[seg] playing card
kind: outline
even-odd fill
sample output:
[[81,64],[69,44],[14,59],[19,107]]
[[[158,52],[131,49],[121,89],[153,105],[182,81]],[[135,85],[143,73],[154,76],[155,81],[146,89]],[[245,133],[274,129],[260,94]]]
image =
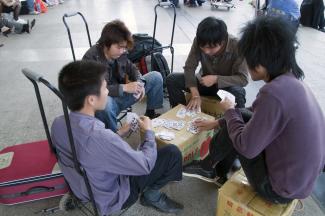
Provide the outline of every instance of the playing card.
[[192,121],[188,123],[187,131],[191,132],[189,133],[197,134],[199,132],[197,127],[194,125],[194,121],[192,119]]
[[218,90],[217,95],[221,98],[222,102],[226,97],[231,101],[234,103],[235,103],[235,96],[232,94],[226,91],[222,90]]
[[184,121],[175,121],[173,125],[173,128],[177,130],[182,130],[185,126],[186,122]]
[[185,108],[184,107],[180,109],[179,109],[176,114],[177,117],[180,118],[185,118],[186,114],[186,112],[187,112]]
[[165,120],[164,119],[156,118],[152,120],[152,124],[153,128],[159,127],[164,125]]
[[165,121],[163,126],[168,129],[172,129],[173,127],[173,122],[171,120],[167,120]]
[[136,113],[130,112],[127,113],[127,118],[126,122],[131,126],[130,130],[133,131],[133,132],[138,130],[139,129],[139,125],[138,121],[139,117]]
[[136,94],[136,93],[132,95],[137,99],[139,99],[141,95],[142,92],[143,92],[144,84],[145,83],[139,82],[138,81],[138,86],[139,84],[142,88],[142,90],[140,93]]

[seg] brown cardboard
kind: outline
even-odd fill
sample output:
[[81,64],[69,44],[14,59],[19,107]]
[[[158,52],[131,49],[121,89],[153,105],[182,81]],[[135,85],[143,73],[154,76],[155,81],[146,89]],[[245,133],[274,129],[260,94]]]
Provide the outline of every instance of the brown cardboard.
[[[214,96],[201,96],[201,102],[202,100],[201,109],[202,112],[207,114],[213,116],[218,119],[219,118],[223,117],[224,113],[221,108],[220,105],[220,101],[217,96],[213,97]],[[187,102],[190,100],[191,96],[191,94],[189,93],[185,93],[186,100]]]
[[293,212],[297,203],[297,200],[295,200],[290,203],[285,205],[281,204],[275,204],[267,201],[258,196],[257,194],[248,183],[246,178],[242,170],[233,175],[219,190],[218,196],[217,211],[217,216],[290,216]]
[[[187,124],[182,130],[178,131],[179,130],[169,129],[175,133],[175,139],[170,141],[166,141],[159,139],[161,138],[156,137],[157,144],[159,148],[165,145],[172,144],[176,145],[182,153],[183,157],[183,164],[186,164],[190,162],[195,159],[196,160],[204,157],[208,154],[209,144],[212,137],[214,133],[213,130],[201,132],[197,134],[193,134],[187,131]],[[188,122],[190,122],[193,118],[200,117],[204,117],[213,121],[214,117],[208,115],[203,113],[200,113],[196,116],[192,118],[187,116],[184,118],[178,118],[176,115],[177,111],[182,107],[184,107],[183,105],[179,105],[160,116],[159,118],[164,119],[182,120]],[[164,127],[158,127],[153,129],[155,133],[156,133],[162,130],[169,130]]]

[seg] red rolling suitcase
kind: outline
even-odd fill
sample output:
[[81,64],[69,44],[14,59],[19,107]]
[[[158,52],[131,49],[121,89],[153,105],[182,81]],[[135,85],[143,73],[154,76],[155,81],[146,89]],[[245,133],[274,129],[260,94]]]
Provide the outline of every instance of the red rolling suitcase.
[[41,141],[16,145],[8,147],[0,151],[0,203],[3,204],[10,205],[48,198],[62,195],[68,192],[69,189],[57,164],[57,160],[55,156],[52,152],[47,140]]

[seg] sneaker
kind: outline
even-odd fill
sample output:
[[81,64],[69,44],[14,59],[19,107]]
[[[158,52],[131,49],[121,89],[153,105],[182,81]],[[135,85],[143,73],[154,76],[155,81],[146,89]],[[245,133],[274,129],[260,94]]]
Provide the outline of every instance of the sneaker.
[[160,199],[157,201],[152,201],[147,199],[142,195],[140,199],[140,204],[144,206],[152,207],[158,210],[159,211],[166,213],[176,213],[174,214],[181,212],[184,208],[185,207],[181,204],[171,199],[164,193],[162,193]]
[[197,178],[210,183],[215,183],[215,179],[216,175],[215,171],[213,169],[209,170],[203,169],[201,166],[201,165],[200,161],[194,161],[189,164],[183,167],[183,174],[184,176]]
[[227,177],[220,177],[216,176],[214,180],[216,180],[212,183],[216,184],[220,189],[223,185],[228,179]]
[[157,113],[153,112],[155,113],[148,112],[147,111],[144,115],[150,118],[150,119],[154,119],[160,116],[162,114]]
[[28,13],[30,14],[28,15],[39,15],[41,13],[37,11],[33,11]]

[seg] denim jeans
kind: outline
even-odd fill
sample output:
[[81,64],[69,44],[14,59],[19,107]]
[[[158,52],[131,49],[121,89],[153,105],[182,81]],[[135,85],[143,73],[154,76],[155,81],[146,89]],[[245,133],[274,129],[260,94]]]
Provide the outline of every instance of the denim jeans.
[[[108,96],[107,104],[104,110],[96,112],[96,117],[104,123],[106,128],[108,128],[115,132],[117,131],[117,117],[121,111],[131,106],[137,102],[137,100],[133,94],[128,93],[124,93],[122,97],[114,97]],[[153,109],[151,110],[162,108],[163,104],[163,80],[161,74],[158,72],[153,71],[146,74],[142,77],[145,81],[145,93],[147,96],[147,109]]]
[[34,11],[34,0],[27,0],[26,3],[27,1],[27,5],[29,13],[30,13]]
[[[170,104],[172,107],[176,106],[179,104],[187,105],[186,104],[185,96],[183,91],[189,91],[185,86],[185,77],[184,73],[172,73],[167,77],[166,82],[168,92],[169,96]],[[239,86],[234,86],[230,87],[227,87],[222,89],[229,92],[235,96],[237,105],[236,107],[239,108],[244,108],[245,106],[246,100],[245,95],[246,97],[246,93],[244,88]],[[198,80],[197,81],[197,85],[200,95],[205,96],[215,96],[217,97],[218,88],[214,85],[210,87],[206,87],[200,84]]]

